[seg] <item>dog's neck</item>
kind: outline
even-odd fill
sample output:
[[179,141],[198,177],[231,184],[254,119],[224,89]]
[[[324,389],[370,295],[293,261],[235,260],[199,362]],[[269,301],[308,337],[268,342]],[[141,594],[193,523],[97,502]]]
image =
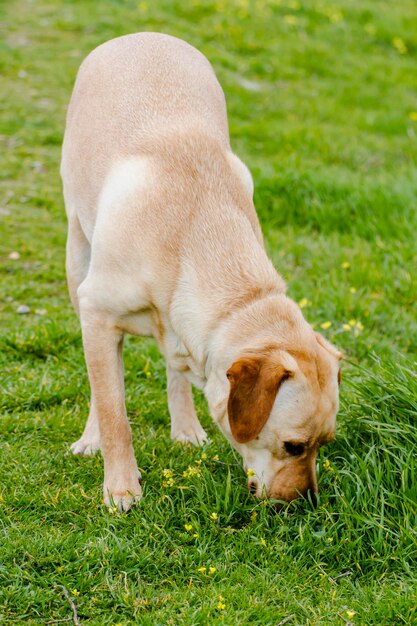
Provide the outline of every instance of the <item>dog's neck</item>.
[[[188,364],[204,385],[208,377],[211,361],[216,360],[217,338],[220,329],[228,325],[229,320],[265,298],[282,294],[285,289],[285,284],[273,267],[245,215],[237,213],[232,218],[239,223],[238,233],[230,233],[231,219],[218,210],[218,221],[209,229],[201,223],[202,219],[197,216],[190,227],[189,242],[184,247],[185,252],[181,259],[181,271],[170,307],[170,321],[180,346],[179,353],[188,354]],[[232,236],[233,242],[227,244]]]

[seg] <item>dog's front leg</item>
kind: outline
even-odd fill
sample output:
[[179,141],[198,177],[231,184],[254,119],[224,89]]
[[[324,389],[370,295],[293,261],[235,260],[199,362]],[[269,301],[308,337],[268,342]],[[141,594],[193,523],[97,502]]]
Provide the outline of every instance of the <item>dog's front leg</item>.
[[140,476],[134,454],[130,427],[127,419],[124,398],[124,388],[122,350],[123,334],[108,314],[104,314],[96,310],[86,298],[80,298],[80,313],[84,348],[94,405],[99,424],[101,447],[104,463],[104,501],[109,506],[115,505],[121,510],[128,510],[134,502],[140,498],[141,492],[139,481]]
[[194,406],[191,385],[180,372],[167,365],[167,385],[168,403],[171,420],[171,439],[185,443],[189,442],[196,445],[200,445],[207,441],[207,436],[198,419]]

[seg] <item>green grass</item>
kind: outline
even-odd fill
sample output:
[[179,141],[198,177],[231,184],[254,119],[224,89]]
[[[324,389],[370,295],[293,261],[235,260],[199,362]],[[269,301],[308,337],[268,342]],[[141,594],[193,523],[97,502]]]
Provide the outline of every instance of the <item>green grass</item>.
[[[387,3],[381,0],[265,1],[82,1],[22,0],[3,5],[5,31],[0,58],[2,78],[0,226],[2,271],[0,361],[2,370],[0,469],[0,623],[36,625],[73,616],[60,584],[70,590],[82,625],[238,625],[318,624],[392,625],[417,623],[417,466],[416,457],[417,377],[416,269],[417,265],[417,122],[410,113],[417,111],[417,12],[414,0]],[[248,496],[240,461],[212,425],[201,394],[195,394],[199,414],[213,441],[200,450],[170,443],[164,364],[151,340],[128,339],[126,347],[126,394],[138,462],[144,476],[144,499],[129,515],[112,514],[101,505],[102,458],[74,458],[67,449],[83,430],[89,394],[78,324],[66,291],[64,271],[65,221],[58,169],[66,106],[80,61],[93,47],[112,37],[139,30],[158,30],[185,38],[210,57],[226,93],[233,147],[254,172],[257,206],[271,259],[288,282],[289,294],[298,301],[306,299],[305,315],[317,327],[332,322],[325,334],[345,352],[337,439],[319,453],[320,503],[314,511],[306,501],[293,503],[280,515]],[[162,470],[171,468],[175,484],[168,486]],[[22,303],[31,307],[28,316],[15,313]],[[198,468],[198,474],[184,478],[188,466]]]

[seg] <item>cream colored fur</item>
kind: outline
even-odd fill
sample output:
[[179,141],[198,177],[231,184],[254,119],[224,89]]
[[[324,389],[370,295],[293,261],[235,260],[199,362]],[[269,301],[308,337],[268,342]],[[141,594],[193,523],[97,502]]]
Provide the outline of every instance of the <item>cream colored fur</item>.
[[[80,318],[92,397],[88,421],[81,439],[71,447],[76,454],[94,453],[100,446],[104,461],[104,500],[126,510],[142,494],[124,401],[122,346],[123,334],[152,335],[166,359],[172,439],[200,443],[207,439],[193,408],[191,383],[205,391],[213,419],[242,455],[246,468],[253,467],[257,495],[264,489],[274,498],[293,490],[287,467],[300,471],[296,461],[283,452],[283,441],[298,439],[309,442],[305,466],[310,488],[316,488],[314,462],[320,440],[333,434],[337,402],[338,355],[330,345],[321,345],[296,305],[284,295],[285,284],[268,260],[252,199],[253,183],[247,167],[231,152],[224,94],[206,57],[184,42],[162,34],[142,33],[111,40],[94,50],[81,65],[68,111],[61,168],[68,221],[67,272],[71,300]],[[261,349],[274,343],[295,375],[280,388],[268,422],[257,439],[241,445],[233,440],[227,418],[228,382],[225,371],[247,350]],[[318,386],[308,378],[318,376],[301,367],[291,351],[302,352],[326,371],[325,381]]]

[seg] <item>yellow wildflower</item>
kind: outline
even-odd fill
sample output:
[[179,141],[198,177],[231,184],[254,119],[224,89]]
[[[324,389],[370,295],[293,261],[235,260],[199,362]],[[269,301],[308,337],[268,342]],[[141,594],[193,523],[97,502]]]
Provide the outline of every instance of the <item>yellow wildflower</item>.
[[186,478],[188,478],[199,474],[200,472],[199,468],[197,467],[188,466],[188,469],[183,472],[182,476]]
[[323,329],[326,330],[330,328],[332,324],[332,322],[328,321],[324,322],[319,326]]
[[216,567],[211,566],[210,568],[209,566],[209,574],[211,574],[211,575],[215,573],[216,571]]
[[225,603],[223,596],[219,595],[218,600],[218,602],[217,606],[218,610],[224,610],[226,606]]
[[297,16],[293,15],[284,15],[284,19],[283,17],[285,23],[293,26],[297,24],[298,20]]
[[328,16],[330,21],[333,23],[337,23],[343,20],[343,13],[340,11],[336,10],[331,12],[330,12]]
[[79,596],[80,594],[80,593],[76,588],[72,590],[72,595],[75,596]]
[[399,53],[403,55],[407,53],[408,49],[405,43],[402,38],[398,37],[394,37],[392,40],[392,43],[395,48]]
[[266,540],[262,537],[260,541],[262,545],[262,546],[266,547]]
[[170,469],[164,469],[163,468],[162,473],[165,478],[171,478],[173,475],[173,471]]
[[213,456],[213,460],[215,461],[219,461],[219,457],[217,454]]
[[355,611],[347,609],[346,612],[346,616],[347,614],[348,619],[352,619],[356,613]]
[[350,287],[349,291],[351,292],[349,293],[355,294],[357,291],[358,290],[354,287]]
[[355,336],[357,336],[364,330],[364,326],[361,322],[354,319],[350,319],[348,324],[343,324],[343,330],[347,332],[353,331]]
[[298,302],[299,306],[301,309],[309,306],[311,303],[307,298],[303,298]]
[[206,566],[202,566],[200,567],[199,567],[197,571],[202,574],[205,574],[206,572]]
[[190,532],[193,528],[192,524],[185,524],[184,527],[187,532]]
[[205,453],[204,452],[201,456],[201,460],[206,460],[207,458],[207,454]]
[[218,514],[216,512],[212,512],[209,517],[213,521],[217,521],[218,519]]
[[357,336],[361,333],[364,328],[363,324],[359,321],[358,321],[355,326],[354,329],[354,335]]
[[327,459],[323,464],[324,469],[327,470],[331,470],[332,468],[330,461]]
[[250,478],[255,476],[255,470],[251,468],[250,467],[247,471],[247,476]]
[[364,28],[366,33],[370,35],[375,35],[376,31],[376,27],[373,24],[369,23],[367,24],[366,24]]
[[417,111],[413,111],[409,113],[409,119],[411,119],[413,121],[417,121]]
[[341,264],[341,268],[344,269],[349,269],[350,267],[350,263],[346,261],[345,261]]

